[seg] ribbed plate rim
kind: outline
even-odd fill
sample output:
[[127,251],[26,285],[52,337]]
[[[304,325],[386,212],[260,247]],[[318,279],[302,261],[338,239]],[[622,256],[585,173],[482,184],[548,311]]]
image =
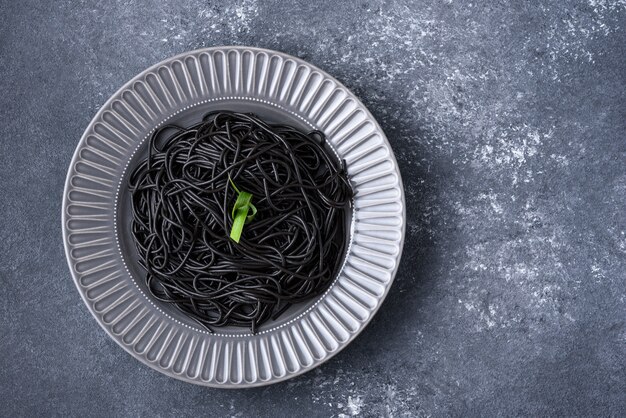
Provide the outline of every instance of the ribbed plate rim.
[[[352,342],[370,322],[384,301],[395,278],[401,258],[406,230],[406,209],[405,198],[401,175],[399,171],[397,162],[387,138],[378,123],[365,106],[347,87],[323,70],[301,59],[282,52],[257,47],[239,46],[216,46],[186,52],[173,56],[151,66],[138,74],[117,90],[99,109],[90,122],[80,140],[73,154],[63,192],[62,225],[63,240],[66,257],[74,283],[88,309],[97,322],[113,340],[127,352],[142,363],[168,376],[187,382],[204,386],[223,388],[238,388],[263,386],[286,380],[300,375],[317,367],[331,358]],[[368,121],[372,123],[382,139],[384,144],[390,151],[387,159],[393,163],[400,193],[401,213],[400,238],[398,244],[399,249],[394,268],[390,272],[390,279],[386,285],[383,293],[379,296],[377,305],[371,310],[368,318],[362,322],[357,330],[350,334],[347,340],[340,342],[338,348],[333,351],[327,351],[327,355],[321,359],[314,359],[311,365],[302,368],[296,372],[286,372],[284,376],[278,377],[273,376],[267,380],[258,379],[253,383],[246,382],[240,383],[220,383],[189,378],[183,374],[177,374],[161,367],[155,362],[149,361],[145,356],[134,351],[122,341],[121,337],[113,334],[95,310],[92,302],[88,300],[86,293],[79,282],[79,274],[74,267],[74,263],[70,255],[71,248],[68,237],[67,220],[68,194],[73,187],[70,183],[73,172],[72,169],[80,158],[79,153],[94,125],[100,120],[107,109],[138,81],[144,79],[149,73],[153,73],[161,67],[178,60],[191,56],[198,56],[203,53],[211,54],[217,51],[223,51],[227,54],[231,49],[241,52],[248,51],[265,53],[269,56],[276,55],[286,60],[288,59],[319,73],[326,79],[332,80],[340,88],[359,106],[359,110],[363,111]]]

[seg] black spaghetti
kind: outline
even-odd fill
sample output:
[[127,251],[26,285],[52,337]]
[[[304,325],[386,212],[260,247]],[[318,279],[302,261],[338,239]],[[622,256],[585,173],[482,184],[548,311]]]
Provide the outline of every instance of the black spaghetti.
[[[129,178],[133,212],[132,231],[141,266],[145,269],[147,286],[157,300],[172,304],[207,329],[231,325],[249,327],[253,333],[266,321],[276,318],[292,304],[308,300],[324,292],[340,269],[347,244],[346,222],[352,194],[344,163],[326,150],[324,134],[316,130],[306,134],[290,126],[269,124],[252,114],[219,111],[206,114],[201,122],[186,128],[170,125],[159,128],[150,139],[148,157],[140,162]],[[230,236],[238,224],[240,235],[238,242]],[[240,191],[245,193],[250,206],[243,206]],[[248,224],[236,217],[247,216]],[[251,217],[250,207],[254,207],[255,217]],[[236,206],[247,209],[240,214]]]

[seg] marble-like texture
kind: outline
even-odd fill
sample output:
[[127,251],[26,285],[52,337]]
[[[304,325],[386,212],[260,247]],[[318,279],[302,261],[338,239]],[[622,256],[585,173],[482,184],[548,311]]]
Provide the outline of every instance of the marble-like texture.
[[[430,0],[389,2],[237,1],[222,3],[199,1],[73,1],[45,2],[0,0],[0,193],[2,197],[0,285],[0,415],[143,416],[397,416],[626,415],[626,10],[625,0],[501,2],[489,1]],[[122,84],[148,66],[174,54],[205,46],[229,44],[260,46],[297,55],[330,72],[354,91],[381,123],[398,158],[406,189],[408,225],[402,264],[390,294],[372,323],[349,347],[320,368],[282,384],[250,390],[228,391],[197,387],[168,378],[138,363],[107,337],[90,316],[73,285],[63,254],[60,215],[64,176],[79,137],[101,104]]]

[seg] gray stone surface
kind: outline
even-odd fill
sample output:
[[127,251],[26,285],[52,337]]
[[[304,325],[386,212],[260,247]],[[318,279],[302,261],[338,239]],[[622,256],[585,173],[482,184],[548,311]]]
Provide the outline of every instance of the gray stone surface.
[[[624,0],[481,2],[420,0],[393,3],[310,1],[287,2],[246,0],[221,3],[199,1],[0,1],[0,191],[3,214],[0,224],[0,415],[123,416],[401,416],[626,415],[626,4]],[[335,75],[359,96],[383,126],[397,155],[405,183],[408,211],[407,235],[402,264],[389,297],[368,328],[348,348],[317,370],[272,387],[235,391],[202,388],[170,379],[138,363],[107,337],[87,311],[72,283],[63,253],[60,214],[64,177],[75,146],[93,114],[117,88],[147,66],[183,51],[226,43],[274,48],[303,58]]]

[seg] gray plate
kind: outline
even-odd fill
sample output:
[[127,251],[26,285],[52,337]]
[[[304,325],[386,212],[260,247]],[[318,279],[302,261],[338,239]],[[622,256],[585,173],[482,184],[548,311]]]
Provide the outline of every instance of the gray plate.
[[[140,361],[167,375],[193,383],[221,387],[245,387],[269,384],[290,378],[318,366],[347,345],[367,324],[382,302],[393,280],[400,259],[405,229],[405,206],[401,179],[393,153],[380,127],[358,99],[331,76],[302,60],[274,51],[243,47],[216,47],[185,53],[157,64],[137,76],[111,97],[90,123],[77,148],[67,175],[63,206],[63,229],[67,259],[78,290],[97,321],[118,344]],[[295,306],[275,321],[263,325],[255,336],[240,328],[224,328],[211,335],[172,307],[153,300],[145,288],[142,269],[136,264],[136,253],[129,234],[130,216],[127,175],[147,151],[146,140],[156,128],[165,123],[187,124],[197,121],[202,114],[215,108],[255,112],[265,119],[323,131],[334,151],[345,160],[355,193],[350,231],[350,243],[343,267],[327,292],[314,301]]]

